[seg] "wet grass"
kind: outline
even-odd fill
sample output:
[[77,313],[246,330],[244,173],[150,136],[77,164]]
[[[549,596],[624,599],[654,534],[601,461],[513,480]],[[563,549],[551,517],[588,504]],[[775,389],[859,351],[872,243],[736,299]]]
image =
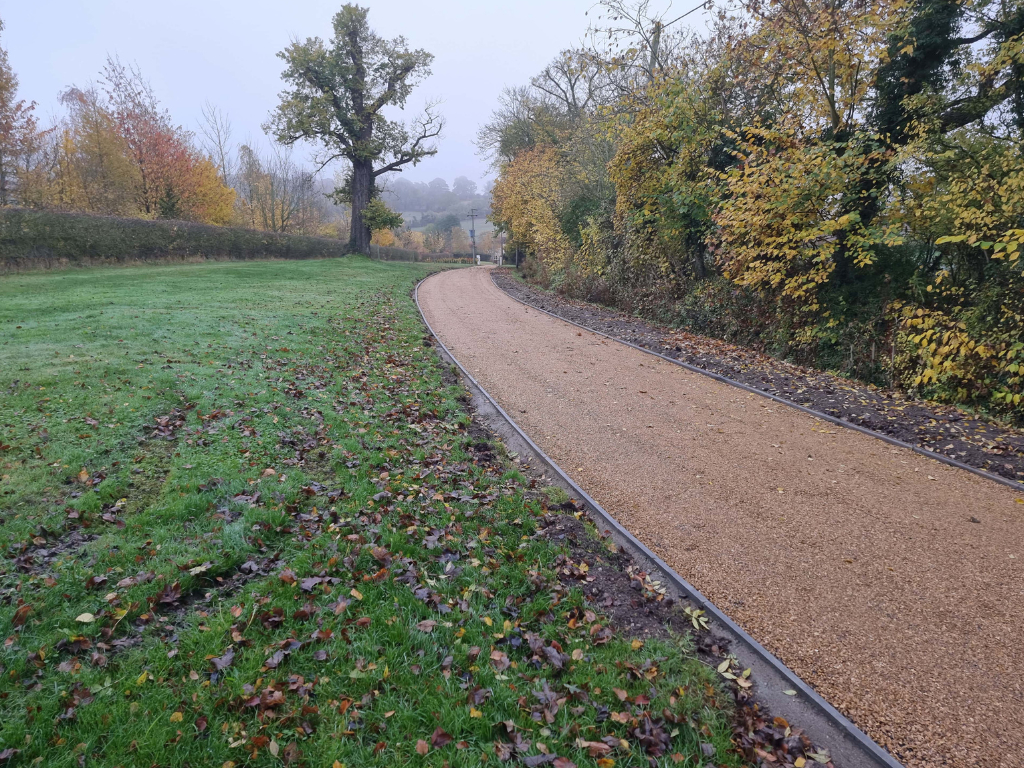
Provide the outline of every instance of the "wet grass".
[[459,388],[447,385],[408,293],[427,266],[350,260],[216,264],[77,271],[0,278],[0,764],[62,766],[480,765],[510,760],[527,765],[738,765],[730,743],[729,701],[714,672],[694,659],[687,637],[639,642],[615,632],[577,589],[561,585],[552,567],[565,550],[537,533],[540,504],[524,500],[524,477],[475,446]]

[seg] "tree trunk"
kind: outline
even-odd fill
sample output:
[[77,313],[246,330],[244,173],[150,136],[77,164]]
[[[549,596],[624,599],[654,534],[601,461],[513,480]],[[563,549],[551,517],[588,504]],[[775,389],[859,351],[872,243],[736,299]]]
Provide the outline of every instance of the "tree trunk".
[[372,161],[359,160],[353,162],[351,185],[351,208],[352,212],[351,221],[350,247],[353,252],[368,254],[371,236],[370,228],[363,222],[363,212],[370,201],[374,181]]

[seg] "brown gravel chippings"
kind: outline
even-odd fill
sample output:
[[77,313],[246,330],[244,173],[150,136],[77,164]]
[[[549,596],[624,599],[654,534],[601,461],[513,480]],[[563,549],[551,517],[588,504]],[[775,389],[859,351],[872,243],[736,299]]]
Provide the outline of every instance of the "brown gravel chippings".
[[518,304],[493,285],[487,268],[442,272],[423,283],[418,294],[427,319],[453,354],[542,448],[631,531],[863,729],[908,766],[1024,766],[1024,651],[1018,637],[1024,621],[1024,500],[1019,492],[677,367]]
[[518,300],[584,326],[679,361],[715,373],[839,419],[880,433],[1024,484],[1024,431],[1005,427],[950,406],[908,398],[903,394],[841,377],[828,372],[802,367],[735,344],[659,325],[603,306],[573,300],[530,286],[507,270],[492,270],[492,279],[501,289]]

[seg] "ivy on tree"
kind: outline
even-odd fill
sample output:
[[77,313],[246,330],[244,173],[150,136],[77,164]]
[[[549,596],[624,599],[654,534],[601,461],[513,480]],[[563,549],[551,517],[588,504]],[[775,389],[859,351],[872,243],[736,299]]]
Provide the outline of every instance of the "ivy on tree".
[[347,160],[351,167],[344,188],[335,191],[335,197],[350,202],[352,210],[350,246],[356,252],[368,252],[372,228],[364,215],[375,195],[377,177],[435,154],[444,122],[432,102],[411,125],[387,119],[382,113],[386,106],[404,107],[413,88],[429,75],[433,55],[424,50],[410,50],[404,36],[386,41],[371,30],[367,21],[368,9],[346,3],[333,18],[334,35],[327,44],[317,37],[294,43],[278,54],[287,64],[282,76],[288,87],[280,95],[281,101],[265,126],[281,142],[289,145],[305,139],[320,145],[316,161],[321,168],[336,160]]

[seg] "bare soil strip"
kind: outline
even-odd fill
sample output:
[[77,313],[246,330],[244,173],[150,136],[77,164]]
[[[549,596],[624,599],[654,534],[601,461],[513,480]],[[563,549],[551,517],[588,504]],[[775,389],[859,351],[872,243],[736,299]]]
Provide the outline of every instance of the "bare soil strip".
[[491,276],[501,289],[518,300],[600,332],[823,413],[1024,484],[1024,432],[1002,426],[951,407],[909,398],[902,394],[844,378],[831,373],[798,366],[734,344],[659,325],[601,306],[572,300],[531,287],[505,270],[494,270]]
[[555,461],[639,538],[907,766],[1021,766],[1024,741],[1024,686],[1018,673],[1024,656],[1017,639],[1023,617],[1024,500],[1009,488],[822,421],[578,329],[513,301],[494,285],[486,268],[442,273],[425,281],[418,294],[428,321],[457,358]]

